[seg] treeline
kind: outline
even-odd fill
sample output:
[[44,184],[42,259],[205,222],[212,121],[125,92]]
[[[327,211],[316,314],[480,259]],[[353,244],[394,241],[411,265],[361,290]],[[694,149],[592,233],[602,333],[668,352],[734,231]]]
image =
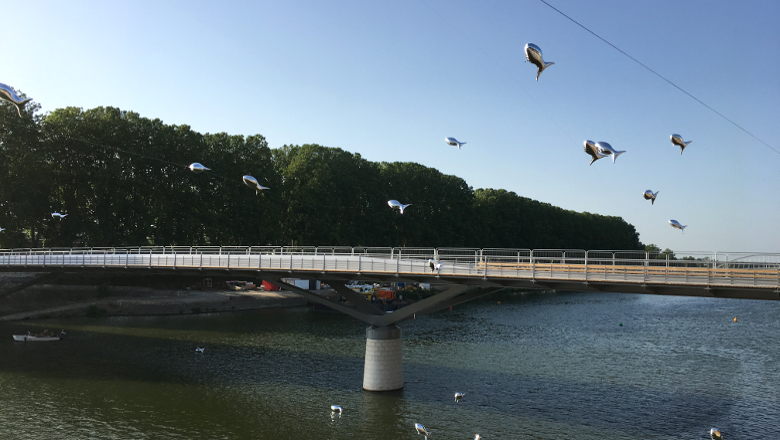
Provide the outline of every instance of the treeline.
[[[21,119],[12,105],[0,104],[0,228],[0,244],[3,248],[40,246],[231,245],[321,245],[631,249],[642,249],[636,229],[621,218],[568,211],[502,190],[470,188],[464,180],[415,163],[375,163],[343,150],[315,145],[289,146],[271,150],[263,136],[232,136],[224,133],[200,134],[185,125],[174,126],[114,108],[63,108],[42,116],[31,103]],[[242,176],[249,173],[270,189],[259,194],[242,183]],[[412,204],[402,216],[386,204],[389,198]],[[191,172],[185,166],[198,161],[213,170],[199,174]],[[51,216],[52,211],[69,214],[62,221]]]

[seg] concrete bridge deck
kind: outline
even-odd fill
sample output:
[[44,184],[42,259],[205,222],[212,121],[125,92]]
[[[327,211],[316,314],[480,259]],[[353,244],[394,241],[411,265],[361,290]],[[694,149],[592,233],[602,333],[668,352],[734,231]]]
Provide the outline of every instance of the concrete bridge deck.
[[[736,253],[693,253],[685,260],[638,251],[526,250],[507,249],[361,248],[321,247],[311,248],[269,247],[136,247],[132,248],[32,249],[0,250],[0,270],[69,271],[143,271],[215,274],[241,273],[262,278],[295,277],[328,280],[352,280],[447,283],[460,285],[568,290],[587,290],[764,299],[780,299],[780,254]],[[441,269],[431,270],[428,259],[441,263]]]

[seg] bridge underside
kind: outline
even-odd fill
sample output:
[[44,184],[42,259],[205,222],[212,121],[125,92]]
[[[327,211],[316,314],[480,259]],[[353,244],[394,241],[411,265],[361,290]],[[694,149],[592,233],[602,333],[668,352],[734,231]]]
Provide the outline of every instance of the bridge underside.
[[[337,288],[352,281],[381,282],[431,283],[453,286],[466,286],[470,289],[489,292],[505,288],[531,290],[583,291],[666,295],[768,300],[780,300],[780,289],[774,287],[713,284],[709,285],[703,284],[696,285],[668,282],[634,282],[591,279],[587,281],[540,277],[532,279],[521,279],[507,277],[440,275],[430,274],[421,275],[372,272],[364,272],[297,270],[282,269],[278,270],[239,268],[224,269],[220,268],[157,267],[145,268],[112,266],[108,267],[80,267],[76,270],[72,267],[48,266],[44,267],[34,266],[0,267],[0,271],[22,272],[26,271],[54,273],[88,273],[94,275],[140,275],[145,274],[169,277],[206,278],[225,278],[248,277],[263,279],[281,285],[281,278],[316,279],[327,283],[332,286],[343,296],[348,297],[351,290]],[[302,290],[286,284],[286,287],[293,291]],[[355,296],[347,299],[355,303],[360,295]],[[450,298],[447,306],[459,303]]]

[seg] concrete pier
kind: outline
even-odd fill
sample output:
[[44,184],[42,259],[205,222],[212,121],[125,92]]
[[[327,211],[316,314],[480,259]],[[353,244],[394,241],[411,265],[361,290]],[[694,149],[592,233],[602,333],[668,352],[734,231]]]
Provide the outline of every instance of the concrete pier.
[[403,389],[402,349],[401,329],[394,325],[379,327],[371,326],[366,329],[366,347],[363,390],[374,391],[386,391]]

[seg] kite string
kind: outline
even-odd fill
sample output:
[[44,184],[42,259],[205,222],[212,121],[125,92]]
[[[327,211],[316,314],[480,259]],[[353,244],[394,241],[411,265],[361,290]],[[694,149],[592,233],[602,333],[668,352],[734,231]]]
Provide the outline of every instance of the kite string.
[[685,94],[730,123],[769,148],[779,155],[780,152],[764,141],[715,109],[702,101],[673,82],[632,56],[619,48],[569,16],[553,6],[545,0],[538,0],[568,19],[613,48],[643,67],[669,84]]

